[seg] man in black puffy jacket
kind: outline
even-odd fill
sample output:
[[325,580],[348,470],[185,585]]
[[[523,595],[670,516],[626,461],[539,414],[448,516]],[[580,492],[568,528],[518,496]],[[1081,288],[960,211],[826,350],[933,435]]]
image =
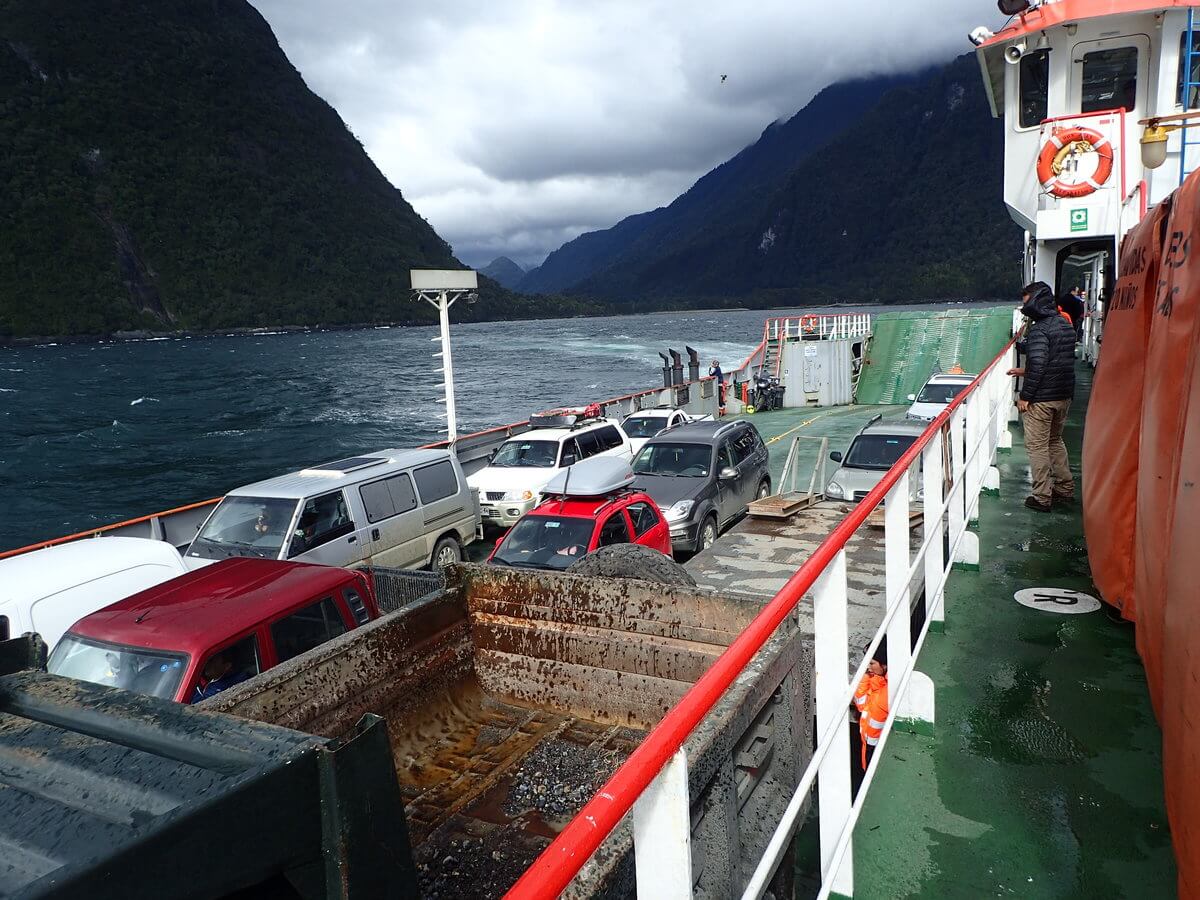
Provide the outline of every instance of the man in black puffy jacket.
[[1021,314],[1031,320],[1025,339],[1018,347],[1026,356],[1025,366],[1008,372],[1024,377],[1017,408],[1023,414],[1025,441],[1033,478],[1033,492],[1024,505],[1038,511],[1049,511],[1054,502],[1074,503],[1075,489],[1062,432],[1074,392],[1074,361],[1075,331],[1061,314],[1052,289],[1043,282],[1036,282],[1023,289]]

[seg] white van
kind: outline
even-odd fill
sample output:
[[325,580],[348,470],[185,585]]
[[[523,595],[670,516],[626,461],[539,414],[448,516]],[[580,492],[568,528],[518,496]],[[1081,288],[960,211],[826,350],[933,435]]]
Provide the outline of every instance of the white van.
[[227,494],[206,520],[185,552],[185,564],[192,570],[224,558],[240,556],[290,560],[338,566],[372,564],[399,568],[442,567],[463,559],[462,547],[476,539],[479,528],[479,508],[455,455],[446,449],[389,449],[367,455],[339,460],[239,488]]
[[166,542],[143,538],[113,536],[83,539],[23,554],[0,561],[0,640],[31,632],[39,633],[51,651],[64,632],[79,619],[122,599],[185,573],[187,569],[176,548]]
[[542,488],[556,475],[576,462],[595,456],[611,456],[631,461],[633,454],[630,440],[616,421],[604,418],[585,418],[572,412],[553,411],[530,417],[531,430],[509,439],[498,448],[485,468],[470,475],[470,484],[478,493],[484,523],[507,528],[540,503]]

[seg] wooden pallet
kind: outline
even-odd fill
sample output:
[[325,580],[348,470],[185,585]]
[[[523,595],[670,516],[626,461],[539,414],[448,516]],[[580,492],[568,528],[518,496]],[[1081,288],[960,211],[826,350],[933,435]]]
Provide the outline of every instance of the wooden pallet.
[[[867,519],[868,526],[873,528],[882,529],[885,527],[885,513],[883,507],[878,507],[871,512]],[[909,526],[910,530],[923,523],[923,512],[920,510],[910,510],[909,515]]]
[[764,518],[786,519],[798,512],[809,507],[817,499],[807,494],[792,493],[784,495],[774,495],[750,502],[748,511],[750,516]]

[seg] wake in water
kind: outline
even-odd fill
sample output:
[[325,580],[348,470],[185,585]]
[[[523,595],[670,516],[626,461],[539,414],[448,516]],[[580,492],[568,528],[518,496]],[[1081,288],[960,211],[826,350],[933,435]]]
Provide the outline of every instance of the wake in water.
[[140,404],[144,402],[160,402],[157,398],[149,397],[140,397],[130,402],[130,406],[135,406]]

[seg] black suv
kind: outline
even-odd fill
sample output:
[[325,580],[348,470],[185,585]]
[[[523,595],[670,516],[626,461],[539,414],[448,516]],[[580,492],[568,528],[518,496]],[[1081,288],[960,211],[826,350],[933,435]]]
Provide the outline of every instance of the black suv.
[[633,460],[634,487],[649,494],[662,510],[668,522],[674,551],[699,552],[712,544],[721,530],[746,513],[750,501],[770,495],[769,453],[755,427],[746,421],[729,422],[705,421],[678,426],[650,439]]

